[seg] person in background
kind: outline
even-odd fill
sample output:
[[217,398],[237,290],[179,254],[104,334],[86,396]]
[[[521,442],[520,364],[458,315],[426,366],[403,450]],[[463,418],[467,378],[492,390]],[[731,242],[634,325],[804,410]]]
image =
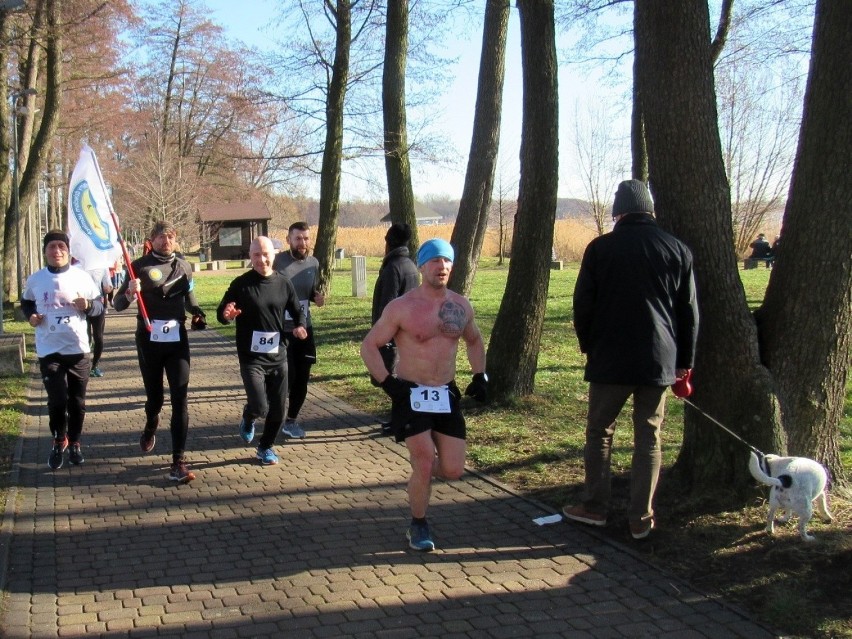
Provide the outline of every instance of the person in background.
[[109,269],[109,277],[110,275],[112,289],[107,297],[109,304],[112,305],[113,298],[115,291],[122,285],[125,276],[122,258],[118,258]]
[[240,437],[248,444],[254,439],[256,418],[265,418],[264,427],[257,449],[256,458],[264,465],[274,465],[280,461],[272,448],[283,419],[287,394],[287,369],[286,346],[282,341],[285,331],[285,311],[294,319],[294,327],[291,332],[295,339],[305,339],[307,335],[304,316],[292,283],[283,275],[273,270],[274,249],[270,238],[261,236],[252,241],[249,251],[252,269],[234,279],[224,295],[217,309],[217,318],[224,324],[236,321],[236,345],[241,374],[247,398],[239,428]]
[[574,324],[581,352],[586,353],[585,380],[590,383],[584,457],[585,479],[582,504],[564,506],[563,515],[569,520],[595,526],[605,526],[609,515],[611,494],[611,455],[616,419],[628,400],[632,396],[633,450],[630,483],[630,499],[627,514],[630,533],[635,540],[647,537],[656,524],[653,501],[661,465],[660,431],[664,418],[666,388],[687,375],[693,365],[698,327],[698,319],[692,254],[686,245],[657,226],[651,194],[643,181],[629,180],[619,183],[612,209],[615,229],[591,241],[584,252],[573,296]]
[[[361,356],[370,374],[392,399],[392,420],[396,442],[404,441],[409,452],[411,473],[408,484],[408,496],[412,519],[406,534],[410,549],[430,552],[435,546],[427,519],[427,513],[431,492],[432,478],[457,479],[463,474],[466,449],[466,423],[460,408],[461,393],[455,381],[457,351],[460,341],[464,340],[473,378],[464,393],[482,402],[487,401],[486,351],[469,300],[447,288],[455,252],[448,242],[436,238],[424,242],[418,251],[417,262],[423,280],[418,287],[391,301],[365,338],[361,346]],[[397,346],[399,357],[396,376],[388,373],[380,349],[393,340]]]
[[[419,283],[419,274],[416,266],[410,257],[407,245],[411,238],[411,229],[407,223],[393,223],[385,235],[385,253],[374,288],[372,304],[372,326],[378,321],[384,309],[390,301],[417,287]],[[380,349],[387,372],[393,375],[398,357],[396,344],[392,340]],[[382,433],[386,435],[392,434],[393,428],[391,422],[381,424]]]
[[781,245],[781,236],[777,235],[774,239],[771,250],[772,264],[774,267],[774,263],[777,259],[780,251]]
[[137,315],[136,343],[139,364],[146,395],[145,409],[146,421],[140,440],[140,449],[146,453],[154,449],[160,413],[164,402],[164,372],[168,381],[172,409],[170,425],[172,445],[172,462],[168,478],[179,483],[187,483],[195,479],[186,462],[185,453],[189,422],[187,401],[190,367],[190,350],[185,324],[188,314],[204,316],[204,312],[197,304],[193,291],[194,285],[191,268],[187,262],[176,255],[177,231],[171,222],[159,221],[154,224],[149,237],[150,251],[131,263],[136,279],[126,279],[114,297],[114,308],[120,312],[126,309],[140,294],[152,324],[149,331],[140,311]]
[[760,233],[755,241],[750,244],[752,252],[748,259],[756,260],[760,260],[764,262],[767,268],[771,268],[772,256],[772,248],[770,244],[763,233]]
[[91,278],[84,270],[70,264],[70,242],[67,234],[59,230],[50,230],[43,237],[43,251],[47,267],[33,273],[27,280],[22,295],[21,309],[29,324],[35,328],[35,345],[41,375],[47,396],[49,425],[53,439],[53,446],[47,464],[53,471],[62,467],[65,451],[70,447],[69,460],[74,466],[84,462],[80,443],[85,414],[85,401],[90,368],[90,351],[86,318],[101,315],[104,310],[101,295]]
[[274,270],[286,276],[292,283],[296,291],[305,317],[307,334],[306,339],[293,339],[294,322],[289,313],[285,316],[286,322],[285,337],[287,345],[289,397],[286,418],[281,432],[290,438],[301,439],[305,438],[305,430],[298,421],[298,416],[306,398],[311,368],[316,361],[316,348],[311,317],[311,303],[321,308],[326,300],[319,288],[319,264],[316,258],[309,254],[311,245],[310,228],[306,222],[296,222],[289,226],[287,240],[290,249],[276,254],[273,265]]
[[92,279],[97,289],[101,291],[101,298],[104,308],[104,312],[94,316],[87,316],[87,328],[92,350],[91,368],[90,377],[103,377],[103,373],[99,367],[99,362],[103,352],[107,299],[112,295],[113,285],[108,268],[98,268],[86,271]]

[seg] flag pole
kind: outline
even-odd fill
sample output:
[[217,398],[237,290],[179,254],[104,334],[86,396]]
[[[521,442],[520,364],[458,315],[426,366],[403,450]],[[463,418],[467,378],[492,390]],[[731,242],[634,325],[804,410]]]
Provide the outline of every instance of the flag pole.
[[[100,168],[95,155],[94,150],[88,147],[94,161],[93,163],[97,172],[106,201],[108,209],[117,233],[117,238],[119,242],[128,272],[131,279],[136,279],[136,275],[133,268],[131,259],[127,250],[125,242],[123,238],[117,217],[114,212],[102,175]],[[152,330],[152,325],[147,310],[140,292],[136,292],[135,297],[146,328],[150,333]]]

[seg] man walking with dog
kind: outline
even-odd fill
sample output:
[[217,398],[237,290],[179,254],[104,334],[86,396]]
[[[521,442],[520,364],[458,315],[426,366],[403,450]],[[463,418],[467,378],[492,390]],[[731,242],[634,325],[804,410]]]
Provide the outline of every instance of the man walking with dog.
[[581,350],[587,357],[584,379],[590,383],[584,459],[585,479],[582,504],[563,507],[566,519],[594,526],[606,526],[611,498],[611,455],[616,419],[629,398],[633,398],[632,416],[634,439],[627,518],[632,538],[645,539],[655,526],[653,502],[661,465],[660,431],[664,417],[666,388],[687,374],[693,365],[698,326],[698,315],[691,252],[685,244],[657,226],[653,213],[653,202],[646,183],[634,179],[619,183],[612,210],[614,230],[593,240],[585,250],[573,295],[574,325]]

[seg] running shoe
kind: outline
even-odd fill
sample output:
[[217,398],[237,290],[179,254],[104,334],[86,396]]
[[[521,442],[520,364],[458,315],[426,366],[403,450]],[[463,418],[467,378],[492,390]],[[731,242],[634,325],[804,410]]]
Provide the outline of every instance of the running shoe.
[[55,439],[53,448],[48,460],[48,464],[51,469],[56,470],[61,468],[63,464],[63,456],[65,451],[68,447],[68,440],[66,435],[61,439]]
[[70,445],[69,459],[70,463],[74,465],[79,465],[84,462],[84,458],[81,451],[81,446],[79,442],[76,442]]
[[97,366],[92,368],[90,373],[90,377],[95,377],[99,378],[104,376],[103,372]]
[[431,536],[428,524],[420,524],[412,523],[406,534],[411,549],[427,552],[434,550],[435,546]]
[[258,447],[256,455],[257,459],[261,462],[262,465],[275,465],[279,463],[279,458],[271,447],[262,449]]
[[159,424],[159,419],[158,417],[152,422],[147,423],[139,440],[141,450],[146,453],[152,451],[155,445],[156,439],[155,434]]
[[287,438],[304,439],[306,435],[304,430],[299,423],[293,420],[286,420],[281,431]]
[[188,468],[187,464],[183,461],[182,461],[172,463],[170,470],[169,477],[170,480],[180,483],[188,483],[196,478],[194,474]]
[[255,421],[253,420],[247,424],[245,418],[242,418],[239,427],[239,432],[240,436],[245,443],[251,443],[254,438],[255,434]]

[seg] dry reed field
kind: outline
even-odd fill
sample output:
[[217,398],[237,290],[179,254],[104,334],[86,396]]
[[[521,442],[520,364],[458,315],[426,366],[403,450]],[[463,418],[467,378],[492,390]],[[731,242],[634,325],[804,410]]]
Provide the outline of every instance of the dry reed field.
[[[588,242],[595,237],[595,231],[589,226],[575,220],[560,220],[555,222],[554,237],[554,248],[558,259],[566,261],[579,261]],[[336,246],[344,249],[347,255],[364,255],[370,257],[378,257],[384,255],[384,238],[387,226],[356,228],[338,228]],[[436,237],[449,241],[453,230],[453,224],[422,226],[418,228],[420,242]],[[499,237],[497,228],[488,228],[482,248],[482,257],[499,257]],[[511,229],[508,233],[506,254],[511,238]]]

